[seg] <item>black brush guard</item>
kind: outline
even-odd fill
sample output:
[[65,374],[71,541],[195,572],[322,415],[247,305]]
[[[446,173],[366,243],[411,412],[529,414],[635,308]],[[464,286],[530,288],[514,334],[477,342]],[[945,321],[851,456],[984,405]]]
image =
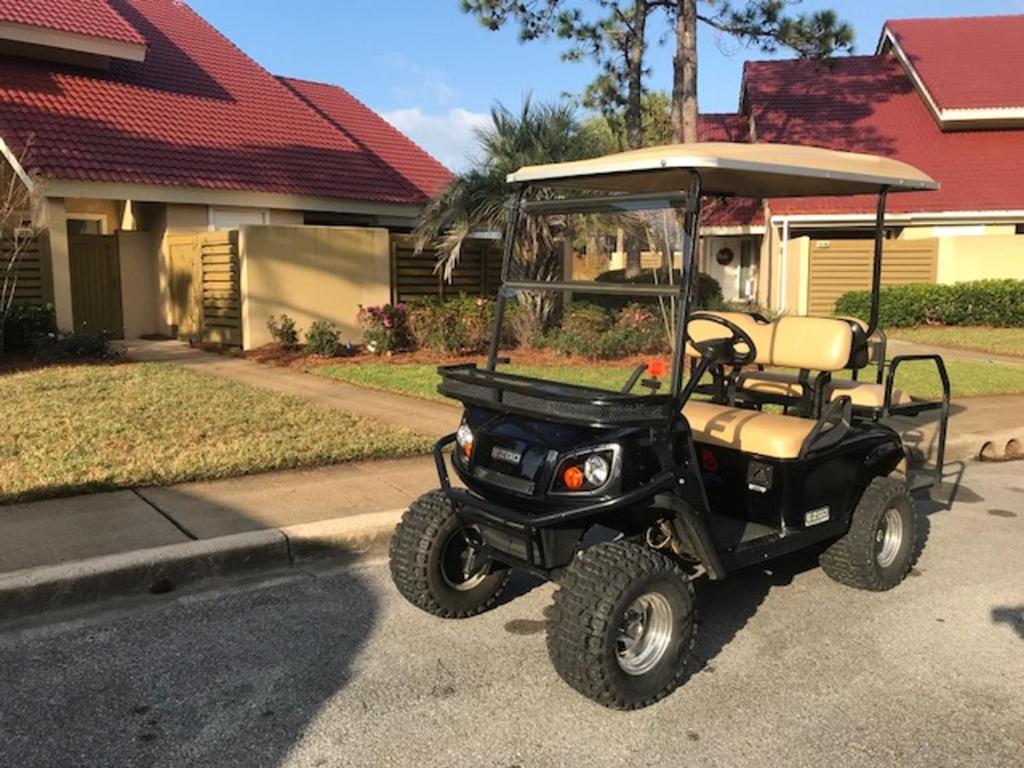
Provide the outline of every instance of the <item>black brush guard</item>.
[[[585,505],[568,507],[544,514],[533,515],[486,499],[466,489],[452,486],[445,460],[445,449],[455,441],[456,435],[452,433],[444,437],[435,444],[433,452],[441,487],[455,507],[460,524],[467,539],[496,559],[532,572],[546,574],[559,565],[558,551],[570,544],[574,552],[578,536],[573,523],[589,518],[632,507],[671,489],[678,480],[672,471],[663,470],[646,483],[622,495]],[[498,530],[524,544],[521,554],[491,547],[477,535],[465,529],[466,521]],[[557,529],[562,529],[568,536],[559,538]]]

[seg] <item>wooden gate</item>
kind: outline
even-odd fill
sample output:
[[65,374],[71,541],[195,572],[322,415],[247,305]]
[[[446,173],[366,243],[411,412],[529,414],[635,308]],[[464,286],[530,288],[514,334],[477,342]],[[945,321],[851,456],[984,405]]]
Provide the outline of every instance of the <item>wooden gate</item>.
[[408,236],[392,236],[391,247],[392,302],[398,302],[426,296],[441,298],[463,294],[474,296],[495,296],[499,287],[502,256],[499,242],[485,240],[471,240],[465,244],[451,283],[445,281],[440,270],[435,271],[436,262],[433,254],[428,252],[414,255],[414,238]]
[[[808,292],[808,310],[810,315],[830,315],[833,311],[836,300],[847,291],[870,289],[874,247],[873,240],[812,240],[810,246]],[[934,238],[888,242],[884,245],[881,285],[885,286],[921,282],[936,282],[938,241]]]
[[200,320],[197,287],[199,283],[199,266],[197,254],[197,235],[169,235],[167,241],[168,255],[169,287],[172,333],[180,338],[191,338],[197,335],[200,329]]
[[78,235],[69,237],[69,255],[73,318],[75,332],[108,334],[112,338],[123,339],[124,333],[120,270],[117,237],[113,235]]
[[172,322],[179,338],[194,339],[232,346],[242,346],[240,284],[240,268],[237,230],[197,234],[168,236],[169,269]]

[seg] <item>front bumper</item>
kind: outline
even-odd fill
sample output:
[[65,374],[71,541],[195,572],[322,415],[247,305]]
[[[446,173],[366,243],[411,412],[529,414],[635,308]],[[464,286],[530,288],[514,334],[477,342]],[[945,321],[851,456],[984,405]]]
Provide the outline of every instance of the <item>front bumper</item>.
[[540,514],[531,514],[489,500],[469,490],[452,486],[443,451],[455,441],[455,432],[444,437],[435,444],[433,451],[441,488],[452,502],[467,537],[496,559],[521,568],[546,575],[552,570],[564,567],[573,559],[580,536],[594,522],[611,513],[637,506],[672,488],[676,482],[676,475],[670,471],[661,471],[648,482],[615,497],[584,505],[570,505]]

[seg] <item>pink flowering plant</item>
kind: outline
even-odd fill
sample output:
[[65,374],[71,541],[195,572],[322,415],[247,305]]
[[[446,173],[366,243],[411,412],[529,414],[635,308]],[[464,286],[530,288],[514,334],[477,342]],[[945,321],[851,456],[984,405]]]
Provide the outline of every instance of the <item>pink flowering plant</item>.
[[401,303],[367,307],[360,305],[357,320],[363,331],[363,339],[366,350],[374,354],[387,354],[408,349],[410,344],[406,305]]

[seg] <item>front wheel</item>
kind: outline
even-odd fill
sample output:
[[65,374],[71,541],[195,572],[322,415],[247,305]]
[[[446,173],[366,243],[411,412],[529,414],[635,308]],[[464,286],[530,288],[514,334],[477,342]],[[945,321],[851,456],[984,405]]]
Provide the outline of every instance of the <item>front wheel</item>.
[[819,558],[820,564],[827,575],[838,582],[861,589],[876,591],[888,590],[900,583],[909,571],[915,554],[916,530],[916,512],[905,481],[896,477],[876,477],[867,487],[854,510],[848,532],[829,547]]
[[597,544],[582,553],[565,571],[556,594],[548,625],[547,642],[550,658],[558,674],[574,689],[604,706],[616,709],[635,709],[650,705],[672,692],[683,682],[686,663],[695,638],[696,622],[692,586],[678,565],[665,555],[639,544],[621,540]]
[[392,578],[399,591],[409,602],[427,612],[444,618],[463,618],[482,613],[495,603],[510,577],[509,569],[488,559],[481,559],[463,534],[450,501],[442,490],[430,492],[416,500],[404,514],[391,539],[389,550],[389,562]]

